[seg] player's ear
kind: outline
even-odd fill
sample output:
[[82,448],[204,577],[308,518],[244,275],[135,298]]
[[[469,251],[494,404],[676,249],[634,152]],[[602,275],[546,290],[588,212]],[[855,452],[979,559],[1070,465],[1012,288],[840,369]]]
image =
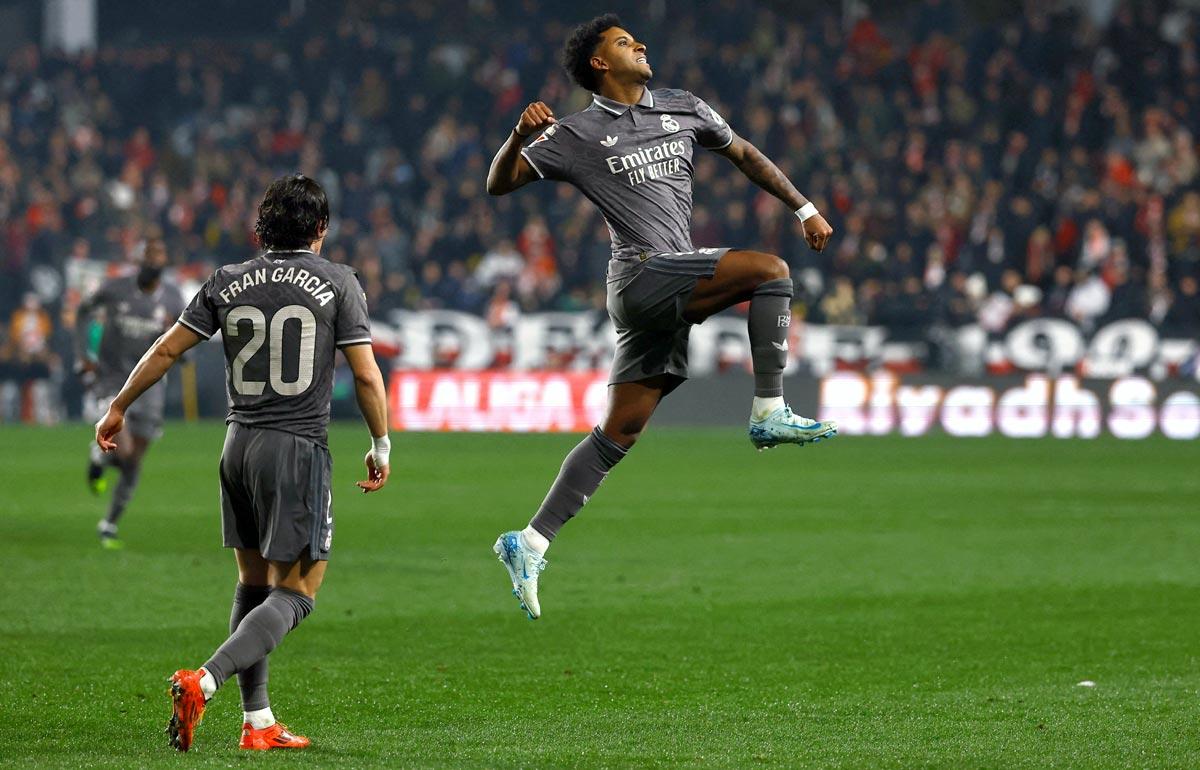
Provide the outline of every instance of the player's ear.
[[593,69],[603,71],[608,71],[609,65],[601,58],[597,56],[593,56],[590,61],[590,64]]

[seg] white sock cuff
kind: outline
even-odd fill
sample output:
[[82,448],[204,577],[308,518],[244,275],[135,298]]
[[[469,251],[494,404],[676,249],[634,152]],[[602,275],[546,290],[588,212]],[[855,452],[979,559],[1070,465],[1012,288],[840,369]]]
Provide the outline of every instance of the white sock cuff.
[[250,724],[252,728],[257,730],[269,727],[276,722],[270,707],[251,711],[244,711],[244,722]]
[[543,557],[551,542],[543,535],[530,525],[521,531],[521,536],[525,545],[536,552],[539,556]]
[[205,669],[200,668],[203,673],[199,683],[202,691],[206,700],[211,698],[215,693],[218,688],[215,678]]
[[783,407],[785,403],[782,396],[772,397],[764,397],[754,396],[752,404],[752,417],[755,419],[763,419],[768,416],[777,409]]

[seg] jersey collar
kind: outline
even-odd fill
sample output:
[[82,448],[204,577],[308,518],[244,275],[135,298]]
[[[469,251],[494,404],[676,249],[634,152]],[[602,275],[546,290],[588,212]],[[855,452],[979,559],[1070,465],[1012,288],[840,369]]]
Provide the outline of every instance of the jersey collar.
[[[631,106],[608,98],[594,92],[593,97],[593,103],[597,106],[614,115],[620,115],[625,113]],[[643,93],[636,106],[653,108],[654,104],[654,100],[651,92],[649,88],[644,88]]]
[[316,255],[314,251],[307,249],[293,249],[291,250],[268,250],[263,253],[263,258],[272,259],[276,257],[288,258],[304,254]]

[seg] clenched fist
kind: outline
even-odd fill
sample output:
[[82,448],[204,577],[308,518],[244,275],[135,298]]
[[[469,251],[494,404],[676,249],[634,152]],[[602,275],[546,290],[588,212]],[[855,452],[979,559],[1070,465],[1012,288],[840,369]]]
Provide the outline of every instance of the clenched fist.
[[514,130],[517,135],[523,138],[529,136],[540,129],[556,122],[552,110],[541,101],[529,104],[522,114]]
[[811,249],[819,252],[823,250],[833,232],[832,228],[820,214],[815,214],[802,222],[805,238]]

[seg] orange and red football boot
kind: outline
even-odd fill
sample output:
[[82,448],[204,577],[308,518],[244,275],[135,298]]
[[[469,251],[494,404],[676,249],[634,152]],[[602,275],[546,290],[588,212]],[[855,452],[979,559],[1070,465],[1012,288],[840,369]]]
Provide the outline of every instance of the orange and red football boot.
[[169,691],[173,704],[173,712],[167,727],[170,746],[185,753],[191,746],[195,727],[202,721],[206,700],[200,685],[201,671],[177,670],[171,678]]
[[310,746],[310,740],[306,737],[293,734],[282,724],[277,722],[268,727],[260,729],[255,729],[248,723],[244,723],[239,748],[246,750],[301,749]]

